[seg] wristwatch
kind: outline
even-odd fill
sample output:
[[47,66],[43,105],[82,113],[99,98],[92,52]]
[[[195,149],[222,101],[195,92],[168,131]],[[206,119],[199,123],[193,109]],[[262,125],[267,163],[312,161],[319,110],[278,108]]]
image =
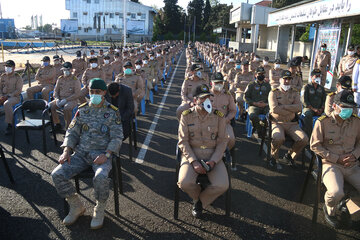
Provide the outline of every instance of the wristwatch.
[[111,156],[111,153],[107,152],[106,152],[105,156],[108,158],[112,157]]

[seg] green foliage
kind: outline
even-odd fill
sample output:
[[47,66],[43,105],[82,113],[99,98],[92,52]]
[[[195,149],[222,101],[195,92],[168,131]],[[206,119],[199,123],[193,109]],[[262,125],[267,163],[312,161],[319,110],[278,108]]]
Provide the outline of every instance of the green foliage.
[[51,33],[52,31],[52,25],[50,24],[45,24],[42,28],[41,26],[36,30],[38,30],[45,33]]
[[273,7],[276,8],[281,8],[295,3],[303,1],[304,0],[273,0]]
[[306,27],[306,30],[305,31],[301,36],[299,40],[303,42],[308,42],[309,40],[310,25],[309,23]]
[[23,29],[28,30],[32,30],[31,26],[28,25]]

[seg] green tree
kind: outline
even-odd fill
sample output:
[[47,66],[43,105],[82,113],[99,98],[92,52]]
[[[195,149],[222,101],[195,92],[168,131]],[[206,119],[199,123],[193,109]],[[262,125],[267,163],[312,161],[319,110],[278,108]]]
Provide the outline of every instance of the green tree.
[[281,8],[295,3],[303,1],[304,0],[273,0],[272,3],[272,7],[277,8]]
[[164,0],[165,5],[163,9],[164,15],[163,21],[164,27],[166,32],[179,33],[182,29],[182,25],[180,8],[177,3],[178,3],[178,0]]
[[28,30],[32,30],[31,26],[28,25],[23,29]]
[[211,25],[208,25],[209,20],[211,13],[211,8],[210,1],[208,0],[206,0],[204,11],[203,22],[204,26],[203,24],[204,31],[208,33],[212,30],[210,26]]
[[202,0],[193,0],[189,2],[187,8],[188,8],[189,22],[192,27],[195,19],[196,21],[196,34],[201,32],[202,26],[203,13],[204,5],[204,1]]

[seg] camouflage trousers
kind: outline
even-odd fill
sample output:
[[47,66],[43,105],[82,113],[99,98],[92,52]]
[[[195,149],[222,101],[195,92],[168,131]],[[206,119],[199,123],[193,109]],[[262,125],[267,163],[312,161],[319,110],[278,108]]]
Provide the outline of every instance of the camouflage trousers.
[[104,163],[100,165],[93,163],[97,156],[105,152],[99,151],[92,151],[88,153],[75,153],[71,156],[70,163],[68,162],[59,165],[55,168],[51,174],[54,183],[58,193],[61,197],[66,198],[75,194],[76,190],[71,182],[71,178],[91,166],[95,174],[93,178],[94,191],[94,195],[95,199],[101,202],[105,202],[109,195],[109,185],[110,181],[108,177],[110,171],[112,167],[112,162],[110,158]]

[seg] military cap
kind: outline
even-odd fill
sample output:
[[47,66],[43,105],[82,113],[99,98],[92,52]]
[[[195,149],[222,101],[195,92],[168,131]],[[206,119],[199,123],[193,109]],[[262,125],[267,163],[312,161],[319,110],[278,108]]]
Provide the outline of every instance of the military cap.
[[45,55],[42,59],[42,61],[50,61],[50,57],[46,56]]
[[265,56],[264,59],[265,61],[269,61],[269,57],[267,56]]
[[235,63],[239,65],[241,65],[241,60],[239,59],[237,59]]
[[100,49],[99,52],[103,52],[103,49]]
[[248,60],[244,60],[242,63],[242,65],[249,65],[249,61]]
[[57,60],[61,58],[57,55],[54,55],[53,58],[53,60]]
[[[114,56],[119,57],[120,57],[120,53],[118,52],[117,51],[114,55]],[[124,51],[124,53],[125,53],[125,52]]]
[[13,60],[9,60],[5,62],[5,66],[10,67],[15,67],[15,62]]
[[351,77],[347,76],[342,76],[342,78],[341,76],[339,80],[338,78],[338,83],[340,83],[342,88],[345,89],[349,89],[349,91],[352,87],[352,81]]
[[104,58],[105,59],[110,59],[110,56],[109,55],[105,55]]
[[149,54],[150,56],[154,56],[155,54],[152,50]]
[[313,71],[312,69],[311,76],[317,75],[315,76],[320,76],[321,74],[321,70],[317,69],[314,69]]
[[94,53],[96,51],[92,49],[92,50],[89,51],[92,53]]
[[77,57],[81,57],[81,51],[76,51],[76,55]]
[[212,94],[210,92],[209,87],[205,84],[204,84],[197,86],[193,91],[193,97],[199,98],[203,98],[203,97],[211,95],[212,96]]
[[256,69],[256,73],[265,73],[265,69],[263,67],[259,67]]
[[150,57],[146,56],[142,59],[145,60],[149,60],[149,58]]
[[129,51],[131,52],[129,53],[135,53],[134,49],[133,49]]
[[275,64],[281,64],[281,60],[280,59],[276,59],[275,62]]
[[200,58],[196,58],[194,62],[197,63],[202,63],[201,59]]
[[65,62],[62,66],[61,70],[68,69],[72,69],[72,64],[69,62]]
[[134,63],[137,65],[142,65],[142,61],[143,60],[139,59]]
[[354,46],[355,45],[349,45],[348,48],[348,50],[353,51],[355,49]]
[[322,43],[321,46],[321,47],[325,47],[326,49],[327,45],[326,43]]
[[97,57],[93,57],[95,58],[90,58],[89,61],[90,63],[97,62],[98,61]]
[[224,82],[225,81],[221,72],[216,72],[215,74],[215,78],[210,81],[217,82]]
[[89,87],[91,89],[96,89],[107,90],[107,87],[105,81],[100,78],[94,78],[90,80]]
[[195,71],[200,70],[203,68],[198,64],[192,64],[191,69],[191,71]]
[[335,95],[334,99],[334,103],[339,104],[341,104],[345,106],[346,107],[357,107],[357,105],[354,101],[354,96],[352,91],[346,89],[341,92]]
[[281,78],[292,78],[292,75],[290,71],[286,70],[283,71],[281,76],[283,77]]
[[230,58],[234,58],[235,57],[234,54],[230,54]]
[[126,67],[133,67],[131,62],[129,61],[127,61],[124,65],[123,67],[125,68]]

